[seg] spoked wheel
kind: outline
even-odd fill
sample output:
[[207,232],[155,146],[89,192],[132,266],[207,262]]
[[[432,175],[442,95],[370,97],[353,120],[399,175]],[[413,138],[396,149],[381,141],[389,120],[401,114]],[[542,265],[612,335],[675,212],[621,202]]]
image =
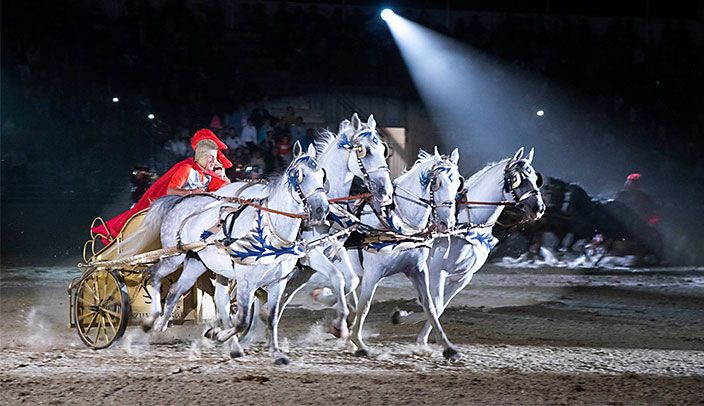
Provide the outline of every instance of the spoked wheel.
[[101,349],[109,346],[123,335],[127,326],[130,313],[129,298],[126,285],[121,275],[114,270],[96,270],[85,275],[77,285],[74,300],[74,319],[79,336],[84,343],[94,349]]

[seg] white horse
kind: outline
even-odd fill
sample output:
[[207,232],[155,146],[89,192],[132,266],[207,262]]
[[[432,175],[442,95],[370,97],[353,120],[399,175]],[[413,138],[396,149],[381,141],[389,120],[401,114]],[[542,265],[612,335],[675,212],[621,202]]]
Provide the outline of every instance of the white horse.
[[[449,341],[438,321],[438,317],[433,302],[429,299],[427,266],[426,262],[431,241],[427,239],[428,226],[431,219],[436,231],[443,233],[455,226],[455,200],[462,181],[457,168],[459,153],[456,148],[449,158],[438,153],[436,147],[434,155],[421,151],[418,159],[412,167],[394,181],[394,189],[393,207],[381,213],[375,211],[363,213],[361,219],[363,224],[374,229],[391,231],[397,236],[407,236],[406,241],[390,240],[368,243],[349,251],[354,251],[350,257],[355,269],[362,278],[358,306],[351,334],[350,341],[357,347],[356,356],[369,356],[369,350],[362,338],[362,328],[370,307],[374,293],[379,283],[383,278],[402,272],[412,281],[418,292],[418,296],[428,318],[436,330],[438,341],[444,343],[444,357],[454,359],[459,356],[457,350]],[[415,237],[420,237],[421,242],[417,241]]]
[[[390,204],[393,190],[386,158],[386,146],[377,133],[375,118],[370,114],[366,123],[361,121],[355,112],[351,119],[342,121],[337,134],[327,131],[321,133],[319,139],[314,143],[317,153],[318,164],[326,174],[326,184],[328,198],[348,197],[354,177],[361,178],[366,189],[372,193],[372,200],[377,207]],[[298,262],[299,270],[304,268],[320,273],[330,284],[331,289],[336,298],[337,318],[331,322],[331,330],[344,339],[348,336],[347,320],[349,315],[347,295],[352,295],[353,304],[356,304],[355,290],[359,282],[359,278],[352,268],[346,251],[343,247],[347,234],[334,239],[327,239],[308,250],[305,256]],[[301,235],[304,241],[318,240],[332,232],[340,229],[334,224],[320,224],[316,225],[304,224],[301,231]],[[304,286],[310,274],[300,271],[287,285],[283,300],[279,307],[279,318],[296,292]],[[227,186],[216,193],[220,195],[232,194],[237,186]],[[216,286],[216,296],[223,294]]]
[[[375,119],[371,114],[366,123],[362,123],[355,112],[351,121],[346,120],[341,123],[337,135],[327,132],[321,134],[321,138],[316,144],[319,165],[325,170],[329,184],[328,198],[348,197],[354,176],[361,179],[371,193],[376,206],[384,206],[391,203],[393,188],[386,159],[386,146],[377,133]],[[353,270],[347,252],[343,246],[347,236],[333,240],[327,240],[308,251],[306,256],[300,260],[300,266],[306,266],[323,275],[331,284],[332,291],[337,300],[337,316],[330,327],[340,338],[347,338],[348,334],[347,320],[349,315],[349,309],[346,295],[351,293],[354,300],[354,293],[360,279]],[[336,225],[321,224],[316,226],[304,226],[302,236],[305,241],[315,240],[339,229]],[[291,286],[287,289],[285,301],[279,310],[282,312],[295,293],[303,287],[304,279],[302,284]]]
[[[190,253],[164,259],[151,270],[154,295],[152,299],[152,315],[160,315],[153,327],[157,330],[164,330],[179,298],[189,290],[206,270],[211,270],[217,275],[215,300],[224,329],[215,333],[219,341],[226,341],[231,338],[230,353],[233,358],[244,354],[235,334],[250,324],[250,310],[256,289],[264,287],[268,291],[270,350],[277,364],[287,364],[289,359],[280,351],[278,341],[279,303],[285,284],[297,261],[304,253],[301,243],[297,240],[302,219],[272,212],[301,213],[306,209],[312,222],[322,222],[328,214],[329,206],[324,188],[325,174],[317,164],[315,147],[310,145],[306,154],[297,142],[294,146],[294,158],[283,176],[266,184],[257,184],[241,191],[237,196],[246,199],[266,197],[259,203],[263,209],[248,205],[235,215],[225,217],[222,228],[213,232],[208,232],[223,219],[220,208],[233,205],[218,202],[207,196],[157,201],[150,209],[148,216],[164,216],[161,222],[162,245],[169,246],[207,240],[225,240],[226,248],[211,245],[196,253]],[[168,294],[163,314],[160,308],[160,279],[173,272],[185,260],[183,272]],[[233,326],[230,316],[229,280],[237,280],[237,312]],[[157,224],[147,218],[144,224]]]
[[[513,157],[488,165],[468,179],[461,194],[467,203],[458,204],[458,228],[467,227],[466,233],[451,237],[448,250],[448,239],[436,239],[430,251],[427,263],[429,275],[429,291],[439,317],[453,298],[470,283],[472,276],[484,265],[491,250],[498,241],[492,234],[492,229],[504,208],[503,204],[483,205],[479,202],[499,203],[506,202],[517,206],[522,209],[526,220],[536,221],[544,214],[545,206],[539,189],[542,184],[542,176],[532,168],[532,162],[535,150],[531,149],[527,157],[523,157],[523,148],[520,148]],[[429,319],[417,338],[417,343],[423,346],[427,345],[430,332],[434,326]]]

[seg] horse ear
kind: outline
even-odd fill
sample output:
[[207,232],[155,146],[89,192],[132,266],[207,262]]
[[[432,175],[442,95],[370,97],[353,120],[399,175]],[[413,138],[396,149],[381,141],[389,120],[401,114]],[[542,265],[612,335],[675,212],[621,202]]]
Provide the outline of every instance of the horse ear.
[[342,121],[339,126],[338,134],[340,134],[347,130],[347,129],[350,125],[351,124],[350,121],[345,119],[345,120]]
[[441,158],[441,155],[439,154],[437,146],[435,146],[434,149],[434,155],[439,158]]
[[368,127],[373,130],[376,128],[376,122],[372,113],[370,115],[367,122]]
[[516,152],[512,160],[514,162],[522,158],[523,157],[524,149],[523,147],[520,147]]
[[527,159],[528,163],[532,163],[532,162],[534,155],[534,148],[531,148],[528,154],[528,155]]
[[455,148],[452,152],[450,158],[451,162],[457,165],[459,160],[459,153],[458,148]]
[[361,122],[359,118],[357,113],[355,113],[352,115],[352,119],[351,121],[354,131],[358,131],[361,127]]
[[316,156],[316,151],[315,147],[312,142],[310,145],[309,143],[307,154],[312,157],[315,158]]
[[302,147],[299,141],[296,141],[293,146],[292,151],[294,157],[299,157],[302,153]]

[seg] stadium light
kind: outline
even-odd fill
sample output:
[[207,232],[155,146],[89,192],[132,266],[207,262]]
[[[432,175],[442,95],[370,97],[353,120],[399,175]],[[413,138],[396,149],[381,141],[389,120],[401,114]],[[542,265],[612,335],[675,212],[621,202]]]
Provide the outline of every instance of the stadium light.
[[385,21],[387,21],[395,15],[394,11],[390,9],[386,8],[387,9],[383,9],[380,14],[381,18]]
[[148,114],[147,118],[151,120],[153,120],[155,117],[155,115],[150,113],[151,114]]
[[544,115],[544,111],[542,110],[538,110],[536,113],[537,116],[542,117]]
[[112,101],[115,103],[119,102],[119,98],[118,97],[114,97],[113,96]]

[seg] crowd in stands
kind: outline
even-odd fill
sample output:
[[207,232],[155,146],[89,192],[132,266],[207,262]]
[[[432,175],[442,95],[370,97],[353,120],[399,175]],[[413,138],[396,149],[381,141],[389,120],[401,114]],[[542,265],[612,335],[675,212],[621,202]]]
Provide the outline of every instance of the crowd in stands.
[[[292,110],[283,117],[270,117],[265,105],[248,103],[264,95],[307,86],[392,86],[412,91],[413,85],[390,33],[373,8],[339,7],[323,12],[319,6],[208,1],[188,5],[185,1],[168,1],[155,8],[147,1],[127,0],[123,2],[70,2],[66,1],[16,2],[4,6],[4,18],[12,17],[12,24],[2,24],[2,83],[3,185],[36,179],[57,184],[78,183],[102,187],[125,180],[114,175],[124,168],[147,162],[150,152],[167,144],[174,160],[183,155],[182,139],[207,123],[232,146],[233,161],[265,172],[280,169],[288,158],[291,142],[311,138],[309,131]],[[605,140],[615,136],[606,130],[626,123],[625,138],[639,142],[649,142],[666,157],[695,166],[704,178],[701,141],[704,130],[702,48],[691,38],[690,27],[680,22],[659,22],[643,34],[643,20],[610,18],[604,31],[596,27],[605,20],[565,18],[542,15],[479,15],[454,19],[449,27],[438,23],[426,12],[398,10],[402,14],[521,68],[603,101],[590,127],[574,128],[584,139]]]
[[[213,115],[208,126],[230,148],[224,152],[233,163],[233,167],[227,170],[227,174],[230,179],[256,179],[276,171],[282,171],[291,162],[294,142],[299,142],[304,149],[314,142],[315,136],[314,129],[306,126],[301,116],[296,116],[294,108],[289,105],[284,116],[276,117],[270,114],[265,100],[248,103],[231,112]],[[175,137],[166,142],[164,150],[168,155],[166,161],[171,163],[184,159],[192,154],[188,141],[192,133],[190,129],[182,128]]]

